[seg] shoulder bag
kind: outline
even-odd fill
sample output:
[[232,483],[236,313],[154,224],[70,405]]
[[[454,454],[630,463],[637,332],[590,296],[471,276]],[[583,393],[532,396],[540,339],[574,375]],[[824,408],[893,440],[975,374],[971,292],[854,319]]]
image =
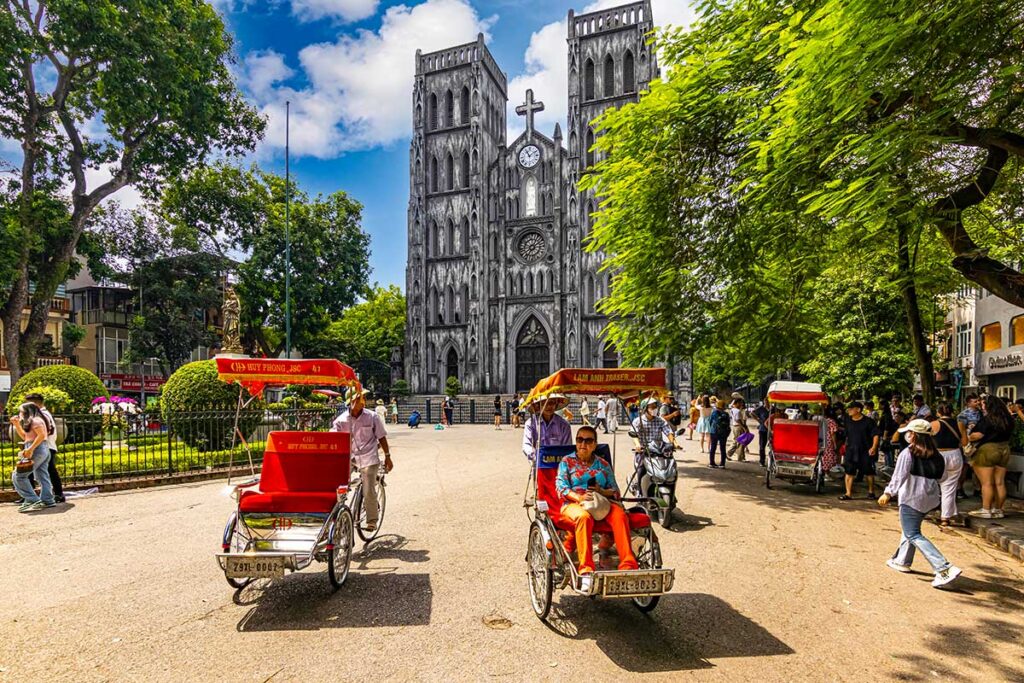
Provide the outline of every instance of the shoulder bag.
[[591,516],[596,521],[601,521],[609,514],[611,505],[609,499],[599,492],[592,490],[587,492],[591,494],[589,499],[585,498],[580,504]]

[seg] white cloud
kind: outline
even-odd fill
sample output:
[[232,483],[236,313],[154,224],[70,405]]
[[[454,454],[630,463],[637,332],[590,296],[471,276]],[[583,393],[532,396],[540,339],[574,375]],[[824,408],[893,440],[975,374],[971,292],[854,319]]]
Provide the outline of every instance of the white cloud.
[[294,154],[330,159],[345,151],[383,146],[411,134],[411,98],[415,69],[415,49],[427,52],[475,40],[479,33],[486,33],[494,20],[481,18],[467,0],[426,0],[416,6],[398,5],[386,10],[378,31],[359,30],[334,42],[310,45],[300,51],[299,58],[308,85],[300,89],[277,84],[290,78],[292,71],[278,54],[271,52],[253,53],[244,59],[240,81],[269,120],[266,134],[261,149],[263,153],[284,147],[285,100],[291,100],[291,145]]
[[[568,27],[567,18],[546,25],[532,34],[524,59],[525,73],[512,78],[509,85],[509,96],[512,104],[519,105],[527,89],[533,89],[535,97],[543,101],[546,109],[536,116],[536,125],[543,132],[549,135],[556,121],[565,127],[568,111],[567,88],[568,70],[566,50]],[[688,0],[652,0],[652,11],[656,26],[687,26],[695,19],[695,13]],[[578,15],[622,5],[624,0],[598,0],[583,8]],[[509,140],[514,140],[525,127],[522,118],[516,115],[511,106],[509,124]]]
[[[142,206],[145,202],[141,194],[133,186],[128,185],[108,196],[102,203],[117,202],[123,209],[131,210]],[[106,182],[112,177],[111,164],[103,164],[98,168],[87,168],[85,172],[87,191],[91,191]],[[70,185],[67,192],[70,196]]]
[[373,16],[376,12],[379,5],[379,0],[291,0],[292,11],[301,21],[313,21],[325,18],[334,18],[349,22],[358,21]]

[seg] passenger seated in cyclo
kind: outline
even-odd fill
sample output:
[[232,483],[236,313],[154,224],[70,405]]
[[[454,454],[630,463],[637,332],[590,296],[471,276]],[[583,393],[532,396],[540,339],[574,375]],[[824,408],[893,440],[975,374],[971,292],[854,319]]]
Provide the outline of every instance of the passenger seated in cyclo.
[[556,482],[556,490],[563,503],[560,515],[575,526],[574,535],[569,535],[565,542],[567,551],[571,553],[574,543],[579,558],[579,571],[582,576],[583,590],[588,590],[592,577],[587,575],[595,571],[592,544],[594,517],[585,507],[594,501],[594,491],[609,499],[610,505],[604,521],[611,527],[619,560],[618,570],[633,570],[639,568],[631,546],[631,535],[628,516],[619,499],[620,494],[611,465],[603,459],[595,455],[597,444],[597,431],[591,426],[582,426],[577,432],[574,454],[565,457],[560,461]]

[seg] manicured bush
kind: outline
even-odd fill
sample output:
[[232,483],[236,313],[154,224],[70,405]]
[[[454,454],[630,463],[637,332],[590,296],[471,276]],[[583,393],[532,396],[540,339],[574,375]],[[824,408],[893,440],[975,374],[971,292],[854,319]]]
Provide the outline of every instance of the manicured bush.
[[[181,440],[200,451],[220,450],[231,447],[234,419],[240,391],[246,401],[250,396],[249,392],[237,385],[225,383],[218,378],[215,361],[210,360],[190,363],[181,367],[170,376],[163,387],[161,399],[161,409],[164,421]],[[239,421],[239,430],[247,438],[259,424],[263,415],[263,402],[257,399],[242,411]]]
[[[53,387],[45,385],[38,386],[29,388],[23,395],[24,396],[37,393],[43,396],[45,406],[52,414],[61,414],[69,411],[73,403],[71,397],[63,390]],[[14,406],[15,411],[24,399],[23,398]]]
[[45,386],[61,390],[69,397],[70,401],[66,411],[73,413],[89,413],[94,398],[108,394],[106,388],[95,374],[83,368],[69,365],[55,365],[38,368],[27,373],[12,387],[8,402],[8,414],[12,416],[23,401],[23,397],[34,389]]

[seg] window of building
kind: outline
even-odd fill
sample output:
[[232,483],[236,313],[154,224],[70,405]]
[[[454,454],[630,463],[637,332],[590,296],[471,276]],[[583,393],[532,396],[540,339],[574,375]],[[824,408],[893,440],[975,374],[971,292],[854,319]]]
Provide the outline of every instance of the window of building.
[[468,86],[462,89],[460,100],[460,120],[463,125],[470,123],[470,94]]
[[461,170],[461,186],[468,189],[470,180],[470,157],[468,153],[464,152],[462,157]]
[[627,50],[625,53],[623,63],[623,88],[625,93],[629,93],[634,92],[636,88],[635,67],[634,57],[631,51]]
[[985,352],[997,350],[1001,348],[1001,323],[995,322],[981,328],[982,351]]
[[448,91],[446,91],[444,103],[445,110],[443,126],[448,127],[454,125],[454,101],[452,93],[449,89]]
[[586,137],[586,167],[590,167],[594,165],[595,161],[595,153],[593,149],[595,141],[593,131],[588,129]]
[[1024,344],[1024,315],[1019,315],[1010,320],[1010,346],[1015,346]]
[[589,59],[585,62],[584,71],[584,100],[593,100],[595,96],[595,68],[593,60]]
[[615,93],[615,63],[611,55],[608,55],[604,63],[603,91],[604,97],[612,97]]
[[438,106],[436,94],[431,94],[428,100],[428,106],[427,110],[428,116],[428,130],[432,131],[438,129]]
[[956,331],[956,357],[962,357],[971,356],[973,352],[973,322],[958,324]]
[[996,396],[1000,397],[1009,402],[1013,402],[1016,401],[1017,395],[1017,390],[1015,385],[1004,385],[996,388],[995,392]]
[[445,172],[445,186],[448,191],[454,190],[454,156],[450,153],[446,156],[444,174]]

